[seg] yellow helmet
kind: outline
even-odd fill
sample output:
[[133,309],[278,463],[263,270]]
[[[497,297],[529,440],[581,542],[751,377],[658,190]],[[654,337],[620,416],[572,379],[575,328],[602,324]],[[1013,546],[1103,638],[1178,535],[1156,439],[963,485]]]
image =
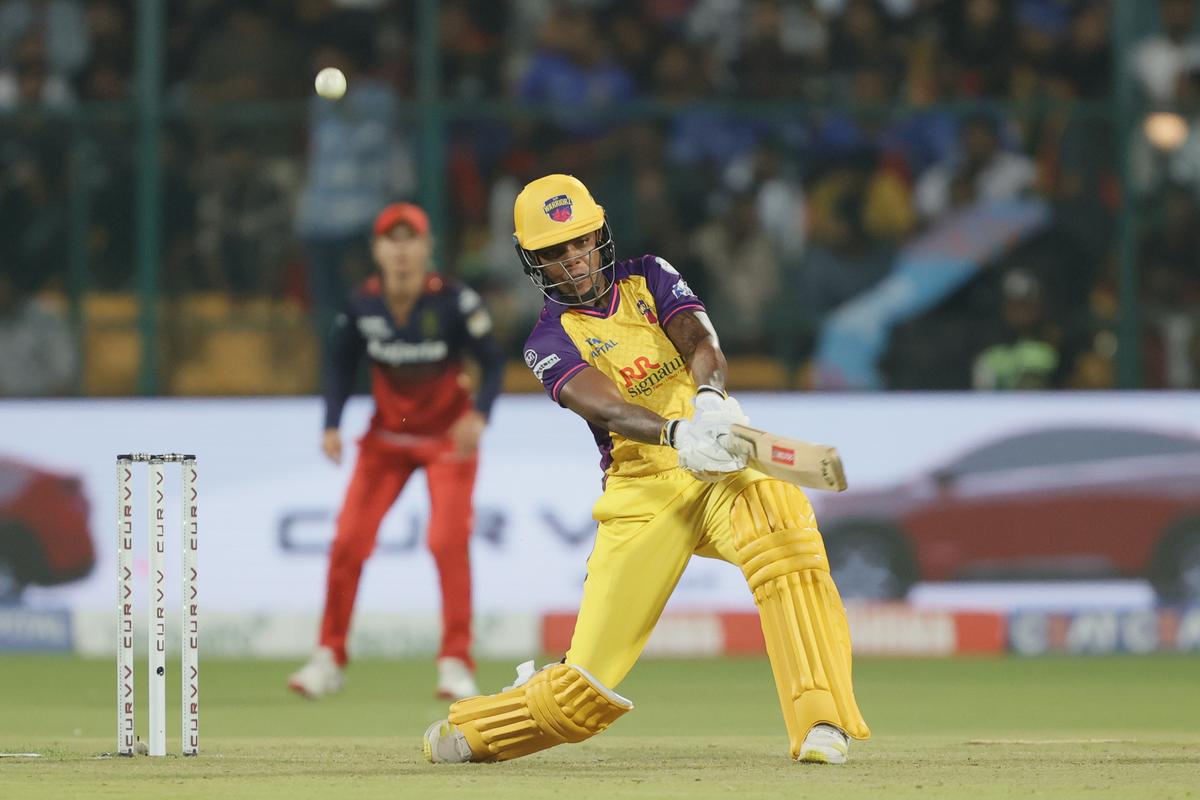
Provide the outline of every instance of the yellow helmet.
[[[557,303],[570,306],[583,305],[601,298],[612,288],[615,265],[615,250],[603,207],[597,204],[584,184],[573,176],[552,173],[526,185],[516,199],[514,206],[514,243],[525,272],[546,297]],[[575,280],[570,277],[556,283],[549,279],[534,251],[566,242],[596,230],[600,231],[595,248],[600,254],[600,266],[589,275],[604,274],[604,288],[597,293],[595,280],[591,288],[581,296]]]
[[538,179],[526,185],[516,199],[514,207],[515,241],[524,249],[533,251],[564,242],[586,233],[600,229],[605,221],[604,209],[597,204],[584,184],[573,176],[562,174],[553,174]]

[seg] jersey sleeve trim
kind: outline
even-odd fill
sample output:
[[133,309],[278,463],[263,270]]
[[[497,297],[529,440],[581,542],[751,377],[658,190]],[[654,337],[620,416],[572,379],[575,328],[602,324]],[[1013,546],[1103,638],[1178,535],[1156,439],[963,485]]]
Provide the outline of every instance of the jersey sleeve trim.
[[661,321],[661,326],[665,328],[666,325],[678,312],[686,310],[694,310],[705,311],[703,304],[699,302],[678,306],[668,311]]
[[554,385],[551,391],[551,396],[553,400],[561,405],[560,395],[561,389],[569,380],[589,365],[586,363],[582,363],[576,365],[563,374]]

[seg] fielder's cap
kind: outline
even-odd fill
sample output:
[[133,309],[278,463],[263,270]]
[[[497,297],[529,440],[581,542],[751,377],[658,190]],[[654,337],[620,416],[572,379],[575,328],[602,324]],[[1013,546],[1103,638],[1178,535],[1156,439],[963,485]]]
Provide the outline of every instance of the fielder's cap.
[[377,216],[373,225],[374,236],[380,236],[384,235],[397,225],[403,224],[408,226],[416,234],[422,236],[429,233],[430,225],[427,214],[417,205],[405,202],[387,205]]

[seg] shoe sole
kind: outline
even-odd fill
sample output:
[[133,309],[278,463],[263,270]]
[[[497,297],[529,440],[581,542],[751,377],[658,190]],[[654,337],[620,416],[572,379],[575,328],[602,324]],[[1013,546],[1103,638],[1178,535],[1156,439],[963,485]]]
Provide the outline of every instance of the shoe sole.
[[826,765],[841,765],[846,763],[847,755],[844,753],[822,749],[813,748],[804,752],[796,759],[797,763],[825,764]]

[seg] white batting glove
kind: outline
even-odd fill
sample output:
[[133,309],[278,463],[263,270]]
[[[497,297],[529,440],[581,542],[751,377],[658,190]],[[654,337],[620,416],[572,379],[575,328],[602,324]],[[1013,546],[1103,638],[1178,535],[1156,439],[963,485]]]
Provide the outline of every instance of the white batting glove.
[[736,424],[749,425],[749,419],[736,400],[715,387],[702,385],[693,399],[693,404],[696,410],[693,420],[709,423],[731,425]]
[[752,447],[746,442],[730,434],[730,426],[735,424],[748,425],[749,419],[736,399],[730,397],[718,388],[708,385],[702,385],[693,399],[693,404],[696,410],[692,421],[714,426],[717,440],[726,450],[745,461],[752,454]]
[[678,452],[679,465],[707,483],[719,480],[724,476],[745,468],[750,452],[749,447],[730,433],[731,424],[745,424],[749,420],[736,402],[714,387],[705,387],[693,400],[696,412],[691,420],[671,420],[663,429],[663,443],[672,445]]
[[679,465],[702,480],[713,482],[727,474],[739,471],[746,466],[746,457],[729,451],[718,439],[718,435],[728,439],[728,425],[723,433],[719,426],[683,419],[669,421],[664,428],[663,438],[677,450]]

